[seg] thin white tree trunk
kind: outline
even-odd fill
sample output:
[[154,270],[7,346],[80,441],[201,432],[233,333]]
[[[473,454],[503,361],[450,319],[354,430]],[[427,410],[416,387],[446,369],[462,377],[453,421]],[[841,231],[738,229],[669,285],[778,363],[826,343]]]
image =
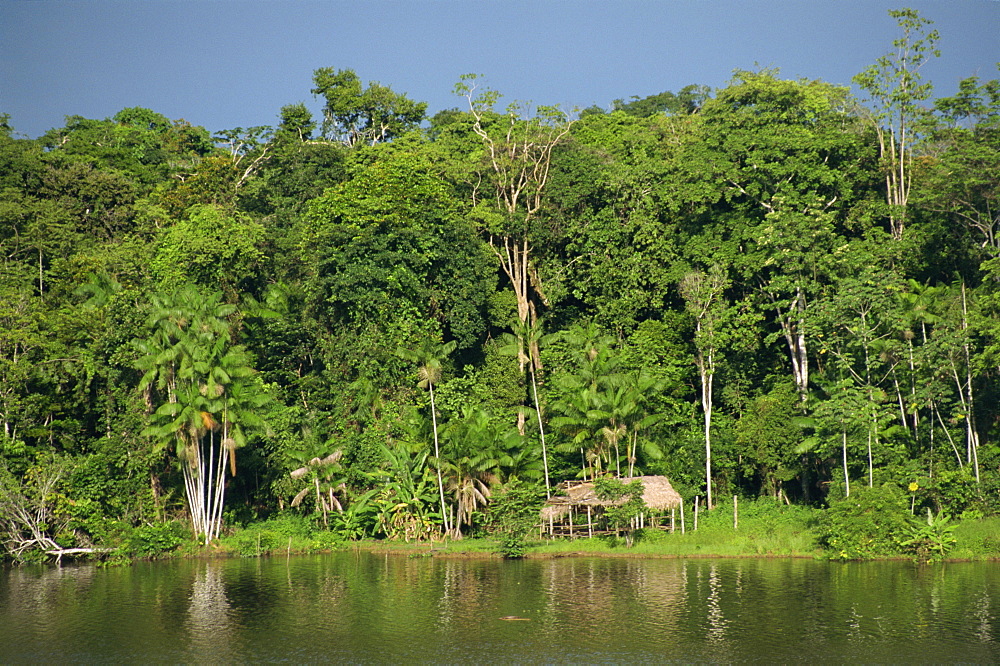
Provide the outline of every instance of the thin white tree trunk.
[[842,450],[843,468],[845,484],[845,496],[849,498],[850,490],[850,483],[847,460],[847,434],[845,428],[842,432]]
[[447,511],[445,497],[443,487],[443,480],[441,470],[441,461],[439,451],[439,445],[436,421],[436,412],[433,388],[433,382],[428,382],[430,395],[435,454],[437,461],[437,475],[442,515],[444,526],[445,534],[449,534],[450,528],[449,517]]
[[707,507],[710,511],[712,507],[712,485],[711,462],[711,430],[712,408],[713,397],[712,395],[714,376],[711,372],[707,372],[703,371],[702,382],[702,401],[704,416],[704,432],[706,459],[705,467],[706,471],[706,493]]
[[533,391],[541,443],[546,490],[547,498],[551,498],[551,494],[545,437],[543,422],[541,414],[541,407],[538,398],[537,383],[532,361],[532,370],[531,374]]

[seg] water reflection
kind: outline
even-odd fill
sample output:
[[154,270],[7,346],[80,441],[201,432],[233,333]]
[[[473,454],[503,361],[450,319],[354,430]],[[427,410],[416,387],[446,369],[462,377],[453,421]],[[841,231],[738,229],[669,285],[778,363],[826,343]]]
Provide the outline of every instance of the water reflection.
[[788,560],[661,560],[574,558],[512,562],[452,559],[415,559],[353,552],[314,557],[153,563],[118,569],[88,567],[24,568],[0,572],[0,663],[75,662],[226,662],[321,661],[375,663],[489,662],[560,663],[699,661],[991,661],[1000,650],[997,640],[1000,567],[994,564],[956,564],[922,568],[905,563],[838,564]]
[[222,568],[218,562],[202,562],[199,570],[194,573],[189,598],[189,607],[184,627],[189,637],[188,658],[194,661],[201,660],[217,662],[231,661],[233,656],[231,650],[235,629],[230,616],[231,610],[229,601],[226,594]]

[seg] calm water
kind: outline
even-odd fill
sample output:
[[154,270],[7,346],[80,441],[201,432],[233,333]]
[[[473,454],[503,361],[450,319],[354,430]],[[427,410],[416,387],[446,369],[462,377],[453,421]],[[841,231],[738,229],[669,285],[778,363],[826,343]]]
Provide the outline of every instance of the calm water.
[[419,558],[339,552],[333,555],[269,559],[146,563],[126,568],[73,567],[0,569],[0,663],[292,662],[377,663],[634,663],[749,661],[772,662],[991,662],[1000,660],[1000,565],[979,563],[921,567],[906,563],[833,564],[803,560],[677,560],[565,559],[515,562]]

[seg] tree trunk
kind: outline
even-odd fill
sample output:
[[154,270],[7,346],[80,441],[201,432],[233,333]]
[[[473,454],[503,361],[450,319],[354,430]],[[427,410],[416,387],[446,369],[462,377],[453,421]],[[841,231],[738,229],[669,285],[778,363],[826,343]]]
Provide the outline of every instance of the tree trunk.
[[436,413],[433,386],[433,382],[428,382],[431,402],[432,422],[434,441],[435,458],[437,459],[437,475],[441,507],[442,517],[445,534],[447,534],[450,529],[443,486],[443,480],[441,470],[441,463],[439,451],[439,445],[436,421]]

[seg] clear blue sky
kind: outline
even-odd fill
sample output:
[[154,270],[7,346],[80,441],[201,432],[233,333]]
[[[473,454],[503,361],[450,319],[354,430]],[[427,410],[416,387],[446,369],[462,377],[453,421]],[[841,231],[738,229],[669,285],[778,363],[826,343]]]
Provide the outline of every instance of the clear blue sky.
[[375,80],[428,105],[430,113],[462,104],[451,92],[460,74],[477,73],[509,100],[576,107],[607,106],[616,98],[642,97],[694,83],[723,87],[735,68],[778,67],[784,77],[821,79],[841,85],[889,49],[898,32],[886,9],[911,6],[936,23],[943,55],[923,70],[941,96],[953,93],[959,79],[978,73],[984,79],[1000,78],[1000,2],[993,0],[908,1],[858,0],[543,0],[525,1],[445,0],[267,1],[215,0],[28,1],[0,0],[0,112],[10,113],[15,130],[32,137],[63,124],[65,115],[105,118],[128,106],[140,106],[214,130],[275,123],[282,105],[303,101],[316,112],[321,107],[310,93],[312,72],[319,67],[353,68],[364,81]]

